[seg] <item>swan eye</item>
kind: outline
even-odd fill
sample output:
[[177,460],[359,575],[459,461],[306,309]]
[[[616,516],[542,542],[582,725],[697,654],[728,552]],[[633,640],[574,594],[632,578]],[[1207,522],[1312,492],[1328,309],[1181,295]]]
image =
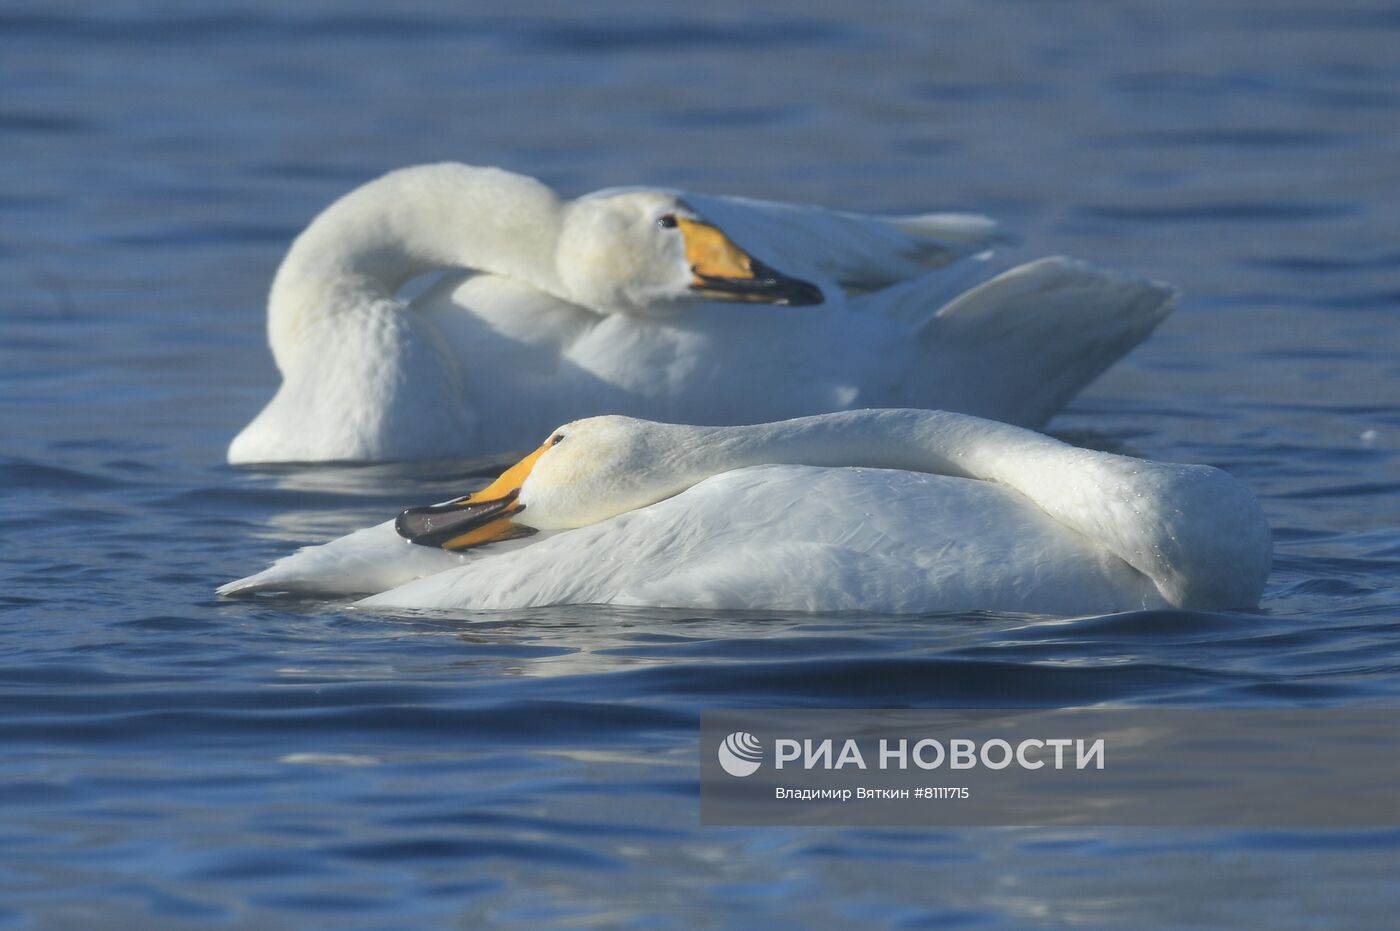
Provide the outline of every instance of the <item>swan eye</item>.
[[658,227],[665,229],[675,228],[678,224],[677,218],[672,214],[667,214],[662,216],[656,221]]
[[551,446],[556,445],[561,442],[565,437],[561,434],[556,434],[550,438],[549,442]]

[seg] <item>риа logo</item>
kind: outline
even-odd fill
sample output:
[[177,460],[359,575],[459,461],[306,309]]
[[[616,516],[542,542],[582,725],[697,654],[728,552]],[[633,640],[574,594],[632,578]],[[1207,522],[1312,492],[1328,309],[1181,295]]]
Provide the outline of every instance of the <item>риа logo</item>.
[[732,776],[743,777],[751,775],[760,768],[763,756],[763,747],[761,741],[752,734],[745,732],[735,732],[728,735],[721,743],[718,749],[718,760],[725,772]]

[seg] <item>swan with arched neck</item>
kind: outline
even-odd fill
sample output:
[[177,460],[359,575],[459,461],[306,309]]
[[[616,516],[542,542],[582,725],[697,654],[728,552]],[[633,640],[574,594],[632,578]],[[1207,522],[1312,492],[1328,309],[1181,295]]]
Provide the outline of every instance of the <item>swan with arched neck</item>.
[[[865,406],[942,407],[1037,426],[1163,320],[1175,301],[1171,288],[1063,259],[1040,260],[989,278],[992,221],[963,213],[888,217],[653,189],[612,190],[569,201],[534,179],[492,168],[447,163],[402,169],[370,182],[331,204],[296,239],[275,276],[268,303],[268,339],[283,382],[273,398],[230,444],[230,462],[418,459],[472,456],[521,448],[552,425],[601,411],[702,424],[742,423]],[[400,295],[407,282],[443,268],[454,270],[414,299]]]

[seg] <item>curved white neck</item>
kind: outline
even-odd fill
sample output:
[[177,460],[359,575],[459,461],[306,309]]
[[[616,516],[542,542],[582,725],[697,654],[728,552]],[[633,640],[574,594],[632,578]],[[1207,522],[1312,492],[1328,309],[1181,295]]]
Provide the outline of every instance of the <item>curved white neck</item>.
[[269,337],[280,368],[310,322],[324,315],[341,313],[372,302],[390,300],[409,279],[440,268],[461,267],[523,279],[550,293],[562,294],[555,261],[560,219],[560,201],[550,189],[533,179],[498,169],[444,163],[397,170],[358,188],[330,205],[297,237],[276,274],[269,299]]
[[698,428],[689,458],[693,466],[689,484],[706,476],[746,466],[765,464],[890,468],[983,480],[1002,484],[1022,494],[1047,515],[1086,536],[1153,580],[1169,603],[1187,607],[1197,604],[1253,606],[1257,602],[1270,559],[1268,526],[1252,492],[1224,472],[1209,467],[1154,462],[1074,447],[1030,430],[950,412],[913,410],[868,410],[816,416],[777,423],[735,428]]

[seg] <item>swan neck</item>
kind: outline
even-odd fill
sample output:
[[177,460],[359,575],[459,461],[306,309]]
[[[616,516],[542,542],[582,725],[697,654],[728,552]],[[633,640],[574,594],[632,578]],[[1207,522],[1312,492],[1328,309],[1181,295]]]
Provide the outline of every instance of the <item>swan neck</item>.
[[1013,483],[995,452],[1005,450],[1008,443],[1064,449],[1064,444],[1033,432],[967,416],[938,411],[904,410],[862,410],[800,418],[779,423],[729,428],[702,428],[697,440],[698,458],[706,475],[765,463],[830,467],[886,468]]
[[458,267],[525,280],[550,293],[562,293],[555,261],[561,208],[556,194],[536,180],[497,169],[449,163],[414,167],[390,173],[355,190],[328,206],[295,240],[275,277],[269,301],[270,338],[280,365],[286,352],[293,350],[309,324],[327,316],[341,316],[365,305],[394,300],[399,289],[412,278],[438,269]]

